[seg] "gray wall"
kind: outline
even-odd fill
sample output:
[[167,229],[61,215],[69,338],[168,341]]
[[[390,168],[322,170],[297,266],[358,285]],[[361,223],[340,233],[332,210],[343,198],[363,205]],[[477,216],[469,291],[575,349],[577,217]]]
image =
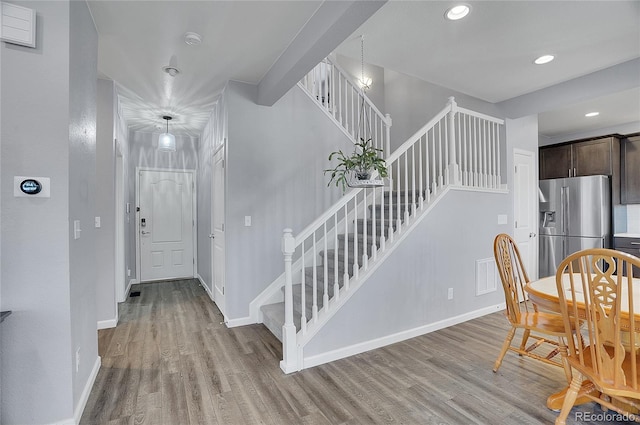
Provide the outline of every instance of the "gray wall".
[[[392,335],[485,308],[504,303],[504,294],[500,286],[496,291],[476,297],[475,276],[475,260],[493,258],[493,238],[500,232],[510,232],[510,226],[497,224],[497,214],[508,214],[510,207],[509,195],[462,191],[450,191],[419,225],[398,247],[363,286],[354,294],[345,308],[341,309],[305,348],[305,357],[325,353],[352,345]],[[448,288],[453,288],[454,297],[451,301],[447,299]]]
[[[329,167],[328,154],[339,148],[351,152],[353,147],[345,136],[297,86],[293,88],[272,107],[258,106],[255,102],[256,86],[231,81],[227,87],[228,129],[227,155],[226,250],[225,314],[231,319],[247,317],[249,313],[249,303],[278,276],[283,272],[283,260],[280,244],[283,228],[292,228],[295,234],[313,221],[342,195],[341,190],[326,187],[327,180],[321,171]],[[244,216],[252,216],[252,227],[244,227]]]
[[101,217],[101,227],[96,230],[96,314],[98,322],[117,319],[117,311],[115,295],[115,202],[115,145],[114,141],[115,117],[116,111],[114,105],[116,101],[114,82],[109,80],[99,79],[97,85],[96,162],[96,178],[99,183],[96,188],[96,216]]
[[74,408],[78,403],[88,379],[98,360],[95,305],[96,253],[97,234],[94,224],[96,201],[96,109],[97,87],[97,58],[98,36],[86,2],[71,1],[70,6],[71,23],[70,27],[69,102],[69,221],[80,220],[82,229],[81,237],[75,241],[70,235],[70,309],[72,365],[79,353],[79,366],[73,376],[73,404]]
[[403,143],[446,106],[449,97],[454,96],[456,101],[459,106],[496,117],[501,117],[500,111],[492,104],[464,94],[397,72],[386,69],[384,73],[385,99],[386,112],[390,114],[393,122],[391,129],[391,139],[392,151]]
[[[129,151],[127,180],[129,201],[131,206],[125,243],[127,254],[126,267],[131,270],[130,280],[136,277],[136,230],[135,226],[136,220],[136,168],[174,169],[179,170],[195,170],[197,166],[198,137],[181,136],[176,134],[176,152],[158,151],[157,146],[159,134],[131,131],[128,136]],[[171,133],[171,126],[168,127]]]
[[[94,275],[95,255],[95,231],[93,227],[95,176],[95,116],[97,36],[85,2],[30,2],[14,2],[37,10],[38,20],[36,50],[1,43],[2,131],[1,161],[2,227],[1,231],[2,259],[2,310],[13,310],[14,314],[2,324],[2,416],[0,420],[3,424],[42,424],[71,419],[97,357]],[[51,198],[13,198],[13,179],[15,175],[51,177]],[[82,237],[78,240],[72,240],[71,221],[81,219]],[[79,372],[75,373],[74,358],[77,347],[82,351]]]

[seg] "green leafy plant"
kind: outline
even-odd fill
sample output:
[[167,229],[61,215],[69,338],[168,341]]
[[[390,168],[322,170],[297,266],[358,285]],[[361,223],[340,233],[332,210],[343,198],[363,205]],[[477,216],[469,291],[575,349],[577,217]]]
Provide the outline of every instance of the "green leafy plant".
[[329,187],[333,182],[337,188],[341,186],[344,192],[349,184],[351,178],[362,180],[366,180],[370,178],[372,172],[377,172],[380,178],[387,177],[388,174],[385,160],[380,157],[382,150],[376,148],[371,145],[371,139],[366,139],[360,138],[360,142],[355,144],[355,150],[352,155],[347,156],[340,150],[331,153],[328,158],[330,162],[335,158],[338,162],[334,168],[324,170],[324,174],[330,173]]

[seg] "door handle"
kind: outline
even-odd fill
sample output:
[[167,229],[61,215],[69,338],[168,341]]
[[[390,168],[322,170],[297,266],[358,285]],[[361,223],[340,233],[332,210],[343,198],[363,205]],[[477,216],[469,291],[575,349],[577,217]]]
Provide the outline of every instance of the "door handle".
[[142,229],[141,234],[146,235],[146,234],[150,234],[152,232],[148,232],[143,230]]
[[536,236],[536,233],[532,232],[529,234],[530,239],[531,238],[532,238]]
[[209,234],[209,238],[214,239],[215,237],[215,235],[213,234]]

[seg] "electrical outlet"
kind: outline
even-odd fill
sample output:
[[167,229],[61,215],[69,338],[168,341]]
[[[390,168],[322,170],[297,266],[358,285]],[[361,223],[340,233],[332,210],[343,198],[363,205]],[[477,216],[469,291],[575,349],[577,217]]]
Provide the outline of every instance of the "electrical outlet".
[[95,221],[94,225],[95,223],[95,228],[100,228],[101,226],[101,218],[100,216],[96,216],[94,220]]
[[453,288],[448,288],[448,295],[447,293],[448,300],[452,300],[453,298]]
[[130,277],[131,275],[131,269],[127,269],[127,276]]
[[80,347],[78,347],[76,351],[75,362],[75,369],[76,373],[78,373],[80,364]]
[[252,224],[252,217],[250,216],[245,216],[245,220],[244,224],[246,227],[250,227]]

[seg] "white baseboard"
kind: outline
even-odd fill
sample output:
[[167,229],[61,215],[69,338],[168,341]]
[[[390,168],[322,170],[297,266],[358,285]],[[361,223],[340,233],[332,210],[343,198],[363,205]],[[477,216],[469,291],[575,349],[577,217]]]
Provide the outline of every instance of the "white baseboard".
[[205,284],[204,280],[198,272],[197,277],[197,278],[209,296],[210,299],[214,302],[215,302],[214,294],[213,293],[209,287]]
[[244,326],[256,323],[252,317],[248,316],[246,317],[236,319],[226,320],[225,319],[225,323],[228,328],[238,327],[240,326]]
[[505,309],[507,304],[502,303],[494,305],[460,315],[445,319],[440,321],[379,338],[323,353],[303,358],[303,369],[309,368],[351,356],[419,336],[490,314]]
[[98,330],[112,328],[116,327],[118,322],[118,317],[115,317],[117,318],[106,320],[98,321],[97,324],[97,328]]
[[101,357],[97,356],[94,366],[89,377],[81,395],[80,399],[74,413],[74,418],[75,424],[80,424],[80,420],[84,410],[94,384],[101,366]]
[[128,298],[132,285],[135,284],[139,283],[137,279],[130,279],[130,280],[125,291],[125,300]]

